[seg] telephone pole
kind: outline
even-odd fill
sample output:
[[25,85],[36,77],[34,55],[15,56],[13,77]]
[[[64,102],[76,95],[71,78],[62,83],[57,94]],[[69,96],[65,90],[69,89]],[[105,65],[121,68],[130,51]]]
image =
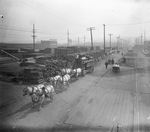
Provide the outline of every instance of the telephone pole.
[[91,45],[93,51],[93,41],[92,30],[96,29],[94,28],[96,27],[91,27],[86,29],[88,30],[86,31],[90,31],[91,39]]
[[111,36],[114,34],[109,34],[110,38],[110,51],[111,49]]
[[33,48],[35,52],[35,37],[36,39],[35,30],[35,25],[33,23],[33,36],[32,34],[33,40]]
[[143,43],[143,39],[142,41],[143,37],[141,33],[141,46]]
[[79,36],[78,39],[78,45],[79,47],[80,40]]
[[118,37],[117,38],[117,51],[118,49],[119,45],[118,47],[119,43],[118,45],[120,36]]
[[103,24],[104,30],[104,53],[105,51],[105,24]]
[[84,47],[85,45],[85,35],[84,37]]
[[146,33],[144,29],[144,43],[146,40]]
[[69,45],[69,30],[67,30],[67,37],[68,47]]

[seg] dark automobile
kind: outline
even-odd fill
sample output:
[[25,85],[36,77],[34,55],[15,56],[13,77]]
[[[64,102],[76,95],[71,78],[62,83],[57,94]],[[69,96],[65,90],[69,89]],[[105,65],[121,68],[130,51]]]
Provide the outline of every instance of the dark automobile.
[[115,63],[112,67],[112,71],[115,72],[120,72],[120,65],[117,63]]

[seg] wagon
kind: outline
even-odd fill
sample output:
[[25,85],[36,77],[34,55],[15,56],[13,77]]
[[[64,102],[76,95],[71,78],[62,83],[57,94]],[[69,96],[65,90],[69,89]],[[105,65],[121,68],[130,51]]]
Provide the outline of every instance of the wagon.
[[84,77],[86,73],[92,73],[94,70],[94,58],[88,55],[84,54],[80,54],[78,58],[76,59],[75,68],[81,68],[82,70],[82,74]]
[[90,58],[87,60],[82,60],[82,66],[83,64],[82,70],[86,73],[92,73],[94,70],[94,60],[92,56],[91,58]]
[[112,66],[112,71],[115,72],[120,72],[120,65],[116,63]]

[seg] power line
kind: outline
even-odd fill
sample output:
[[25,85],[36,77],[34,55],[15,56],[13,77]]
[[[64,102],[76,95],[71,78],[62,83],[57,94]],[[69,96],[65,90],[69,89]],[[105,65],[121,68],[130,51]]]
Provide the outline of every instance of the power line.
[[150,23],[150,21],[144,21],[146,22],[142,22],[132,23],[126,23],[122,24],[124,23],[120,24],[106,24],[109,26],[126,26],[130,25],[128,26],[133,25],[138,25],[148,23]]
[[6,37],[7,35],[7,38],[12,38],[25,37],[30,37],[30,35],[16,35],[10,34],[6,34],[4,35],[0,35],[2,37]]
[[[31,2],[26,2],[28,1],[24,2],[24,0],[21,0],[20,3],[22,3],[24,6],[24,4],[29,7],[35,10],[35,9],[39,11],[39,10],[44,11],[44,16],[46,12],[48,14],[52,13],[50,14],[55,14],[63,19],[68,20],[66,21],[70,21],[69,25],[70,24],[76,23],[74,24],[84,27],[84,25],[82,25],[78,23],[78,24],[73,21],[75,20],[70,20],[65,17],[67,16],[57,11],[52,10],[53,9],[48,8],[44,5],[39,4],[37,9],[37,6],[33,6],[35,7],[32,6],[36,4],[31,4]],[[51,10],[51,13],[50,11]]]
[[45,35],[58,36],[64,36],[66,35],[58,34],[54,34],[43,32],[41,32],[37,31],[36,33]]
[[30,32],[32,31],[26,30],[18,29],[5,27],[0,27],[0,29],[10,30],[17,31],[26,32]]
[[30,31],[30,29],[19,27],[10,26],[6,25],[0,25],[0,27],[7,28],[15,29],[24,30]]

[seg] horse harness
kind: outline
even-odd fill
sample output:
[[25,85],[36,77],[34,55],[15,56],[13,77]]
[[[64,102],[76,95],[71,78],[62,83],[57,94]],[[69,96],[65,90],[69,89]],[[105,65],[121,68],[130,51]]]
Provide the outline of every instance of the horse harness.
[[29,94],[30,96],[34,94],[34,87],[32,87],[32,92]]

